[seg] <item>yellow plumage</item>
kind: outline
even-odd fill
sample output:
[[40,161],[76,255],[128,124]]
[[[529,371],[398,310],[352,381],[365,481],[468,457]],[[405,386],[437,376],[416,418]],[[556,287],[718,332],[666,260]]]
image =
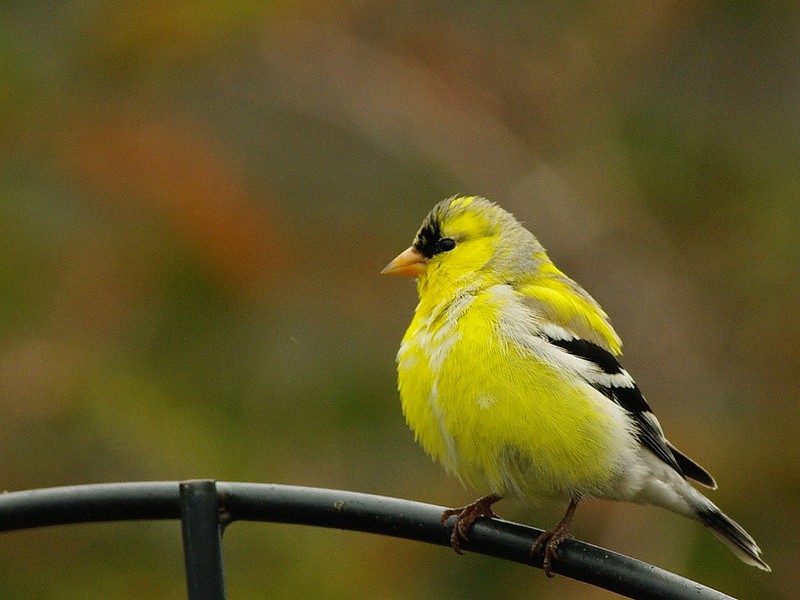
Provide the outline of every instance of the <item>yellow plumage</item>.
[[564,520],[535,543],[545,547],[544,566],[549,575],[558,544],[566,537],[573,512],[581,498],[598,497],[655,504],[705,523],[745,561],[768,570],[753,539],[687,482],[686,476],[714,488],[713,477],[667,442],[655,417],[629,374],[617,362],[622,343],[601,308],[590,295],[553,265],[540,243],[507,212],[481,197],[458,197],[438,203],[426,218],[411,247],[389,264],[383,272],[417,277],[419,303],[398,353],[399,388],[404,416],[424,450],[464,482],[489,494],[465,508],[446,511],[443,517],[458,516],[451,540],[456,551],[473,521],[482,516],[494,516],[490,506],[503,496],[563,498],[571,503]]
[[608,415],[596,408],[583,389],[587,384],[567,380],[553,367],[535,359],[500,334],[497,316],[509,300],[490,290],[476,292],[457,320],[431,319],[435,313],[417,313],[403,341],[399,355],[399,384],[404,415],[424,449],[457,476],[474,487],[502,495],[513,493],[529,496],[537,493],[567,498],[574,490],[597,491],[598,485],[608,481],[612,472],[615,447],[620,446],[612,437],[615,432]]

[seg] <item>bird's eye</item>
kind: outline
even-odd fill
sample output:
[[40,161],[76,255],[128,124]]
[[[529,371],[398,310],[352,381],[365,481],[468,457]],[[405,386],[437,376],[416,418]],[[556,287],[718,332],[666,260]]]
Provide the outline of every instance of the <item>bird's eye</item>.
[[452,250],[456,247],[456,242],[451,238],[443,238],[438,241],[438,247],[439,251],[443,252],[447,252]]

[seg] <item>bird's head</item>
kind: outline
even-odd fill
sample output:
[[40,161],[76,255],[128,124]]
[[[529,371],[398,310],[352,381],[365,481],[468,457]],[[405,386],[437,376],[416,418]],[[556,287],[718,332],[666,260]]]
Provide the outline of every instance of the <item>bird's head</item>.
[[534,268],[538,255],[544,255],[544,251],[534,236],[528,231],[509,213],[492,202],[480,197],[455,197],[438,203],[425,218],[411,246],[386,266],[381,273],[417,277],[421,287],[457,289],[467,285],[480,285],[486,283],[515,282]]

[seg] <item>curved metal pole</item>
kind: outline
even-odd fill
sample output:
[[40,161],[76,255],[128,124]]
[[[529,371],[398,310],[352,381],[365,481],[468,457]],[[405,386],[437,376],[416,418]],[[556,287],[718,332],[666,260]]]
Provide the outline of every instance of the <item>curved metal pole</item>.
[[[426,542],[449,547],[450,530],[439,523],[443,507],[394,498],[337,490],[270,484],[219,482],[216,487],[223,525],[237,520],[291,523],[370,532]],[[0,495],[0,531],[73,523],[128,520],[181,519],[179,482],[141,482],[75,486],[15,492]],[[567,540],[559,548],[559,559],[553,566],[554,572],[633,598],[661,600],[731,600],[730,596],[649,564],[576,540]],[[528,550],[541,530],[497,519],[482,519],[474,525],[464,549],[542,568],[541,557],[529,557]]]

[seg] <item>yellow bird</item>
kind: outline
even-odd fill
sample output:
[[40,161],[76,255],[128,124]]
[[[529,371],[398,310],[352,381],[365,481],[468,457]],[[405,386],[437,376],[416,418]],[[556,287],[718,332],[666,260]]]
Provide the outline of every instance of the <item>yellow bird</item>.
[[671,445],[635,382],[618,361],[622,344],[601,307],[583,288],[553,265],[539,241],[508,212],[481,197],[456,197],[439,202],[426,217],[411,246],[387,265],[381,273],[416,277],[420,300],[397,355],[400,395],[405,419],[425,451],[463,482],[489,494],[469,505],[443,512],[442,523],[455,514],[451,545],[458,553],[471,525],[479,518],[496,516],[491,506],[505,496],[521,498],[549,497],[570,503],[563,520],[537,538],[530,552],[544,551],[543,567],[550,577],[560,542],[567,538],[576,507],[583,498],[601,498],[656,505],[703,523],[745,563],[769,571],[753,538],[687,481],[691,479],[713,490],[717,486],[711,474]]

